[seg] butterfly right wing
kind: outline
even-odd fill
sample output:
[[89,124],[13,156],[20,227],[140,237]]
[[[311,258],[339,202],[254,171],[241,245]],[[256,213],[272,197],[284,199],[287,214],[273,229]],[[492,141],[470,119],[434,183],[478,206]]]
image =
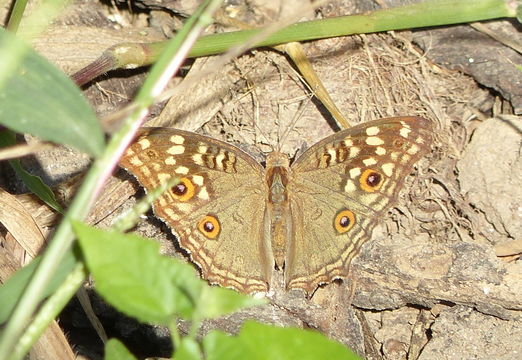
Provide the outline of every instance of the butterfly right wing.
[[180,183],[167,190],[153,205],[154,213],[170,227],[179,240],[180,247],[189,253],[191,260],[199,266],[202,276],[210,282],[248,293],[267,291],[273,268],[273,260],[271,250],[264,239],[263,224],[267,192],[263,167],[247,154],[232,145],[198,134],[169,128],[144,128],[122,158],[120,165],[135,176],[146,190],[151,190],[172,177],[180,177]]
[[396,202],[405,178],[411,171],[415,162],[429,151],[432,137],[432,123],[420,117],[397,117],[370,121],[336,133],[315,144],[292,164],[293,180],[288,190],[291,203],[293,231],[285,263],[285,277],[288,288],[299,288],[310,294],[321,284],[347,276],[350,261],[358,252],[364,242],[370,239],[374,226]]

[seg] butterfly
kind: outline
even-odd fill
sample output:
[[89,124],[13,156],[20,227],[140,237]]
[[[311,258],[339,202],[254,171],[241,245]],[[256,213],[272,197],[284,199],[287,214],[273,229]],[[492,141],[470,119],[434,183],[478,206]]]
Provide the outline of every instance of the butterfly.
[[397,201],[404,179],[412,170],[414,163],[429,151],[433,133],[430,121],[420,117],[396,117],[370,121],[336,133],[318,142],[291,163],[288,156],[278,152],[267,154],[265,167],[248,154],[233,145],[199,134],[168,128],[143,128],[120,162],[121,166],[134,175],[145,189],[151,190],[174,176],[180,180],[153,203],[154,214],[165,222],[177,237],[180,246],[200,269],[202,277],[213,283],[247,293],[266,292],[270,289],[274,271],[283,271],[286,289],[301,289],[307,294],[313,293],[318,286],[347,276],[350,262],[370,238],[374,227]]

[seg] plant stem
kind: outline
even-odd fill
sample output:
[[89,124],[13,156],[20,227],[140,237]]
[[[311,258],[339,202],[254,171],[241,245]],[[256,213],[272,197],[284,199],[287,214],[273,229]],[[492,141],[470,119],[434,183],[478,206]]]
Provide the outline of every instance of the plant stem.
[[[393,30],[410,29],[470,22],[516,16],[518,2],[510,0],[429,0],[406,6],[379,10],[364,14],[350,15],[296,23],[277,31],[251,46],[251,48],[271,46],[292,42],[298,42],[364,33],[372,33]],[[153,64],[166,45],[166,41],[152,43],[124,43],[116,45],[106,50],[101,57],[72,76],[76,83],[81,85],[104,73],[117,68],[133,68]],[[263,30],[263,28],[215,34],[204,36],[199,39],[189,53],[187,57],[199,57],[219,54],[225,52],[233,47],[244,43]],[[518,10],[522,12],[522,6],[518,5]]]
[[16,33],[20,23],[27,4],[27,0],[16,0],[9,15],[8,23],[7,24],[6,29],[14,33]]
[[169,329],[172,341],[173,348],[175,353],[177,351],[180,345],[181,341],[181,337],[177,327],[178,320],[175,316],[169,324]]
[[[516,9],[509,7],[506,0],[432,0],[405,6],[379,10],[365,14],[351,15],[297,23],[276,32],[257,44],[256,47],[271,46],[288,42],[313,40],[350,35],[358,33],[367,33],[445,25],[516,16]],[[224,52],[231,47],[242,43],[261,30],[258,29],[240,31],[215,34],[201,37],[189,53],[189,57],[196,57],[212,55]],[[155,49],[151,53],[159,50]]]
[[77,291],[86,277],[86,271],[83,263],[78,263],[72,272],[68,276],[64,282],[46,302],[42,307],[32,322],[21,337],[12,353],[7,360],[21,359],[30,349],[35,340],[44,332],[48,325],[59,313]]

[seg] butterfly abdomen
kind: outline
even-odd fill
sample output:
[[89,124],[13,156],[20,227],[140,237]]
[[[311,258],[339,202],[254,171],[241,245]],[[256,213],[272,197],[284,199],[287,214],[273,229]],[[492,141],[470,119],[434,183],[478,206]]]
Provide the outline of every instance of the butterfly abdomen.
[[290,180],[290,175],[289,158],[285,155],[277,152],[273,152],[268,155],[266,162],[266,175],[265,177],[269,191],[267,198],[267,203],[265,215],[265,238],[271,245],[274,258],[277,268],[282,269],[284,264],[285,255],[289,237],[292,229],[287,186]]

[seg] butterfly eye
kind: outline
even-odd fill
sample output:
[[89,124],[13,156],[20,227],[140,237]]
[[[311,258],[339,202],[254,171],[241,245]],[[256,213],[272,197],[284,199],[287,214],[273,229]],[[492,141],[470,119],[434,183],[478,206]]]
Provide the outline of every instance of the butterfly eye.
[[336,216],[334,222],[334,226],[336,230],[339,234],[342,234],[350,230],[355,224],[355,215],[352,211],[348,210],[341,210]]
[[384,177],[378,172],[374,170],[370,169],[366,169],[361,175],[359,180],[362,189],[367,192],[374,192],[380,189],[384,181]]
[[194,195],[194,185],[190,179],[186,178],[181,178],[179,183],[175,185],[171,188],[171,192],[175,199],[176,199],[183,202],[184,201],[190,200]]
[[210,239],[214,239],[219,235],[220,231],[220,224],[218,220],[215,216],[209,215],[207,215],[200,220],[198,224],[198,230],[206,237]]

